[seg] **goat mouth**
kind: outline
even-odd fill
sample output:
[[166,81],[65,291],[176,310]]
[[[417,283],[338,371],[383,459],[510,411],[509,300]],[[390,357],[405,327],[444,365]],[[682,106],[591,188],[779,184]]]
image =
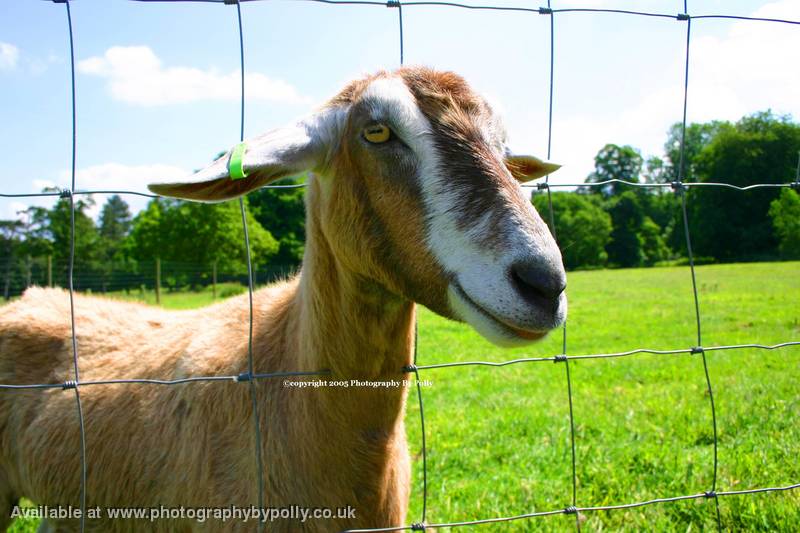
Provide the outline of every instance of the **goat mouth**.
[[523,329],[508,323],[487,310],[470,297],[457,281],[454,281],[451,286],[460,299],[483,317],[492,323],[498,329],[508,336],[514,338],[518,338],[531,341],[539,340],[545,336],[549,330],[537,330]]

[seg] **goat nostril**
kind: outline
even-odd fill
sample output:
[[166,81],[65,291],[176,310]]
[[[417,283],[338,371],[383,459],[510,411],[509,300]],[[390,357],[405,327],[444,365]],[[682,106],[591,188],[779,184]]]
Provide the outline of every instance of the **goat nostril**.
[[566,287],[566,276],[562,270],[543,265],[537,262],[522,262],[514,264],[511,268],[511,277],[518,289],[525,297],[552,302],[557,299]]

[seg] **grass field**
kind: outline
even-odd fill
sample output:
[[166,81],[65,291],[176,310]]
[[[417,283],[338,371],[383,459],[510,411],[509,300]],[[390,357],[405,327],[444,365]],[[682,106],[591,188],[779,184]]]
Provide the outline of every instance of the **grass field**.
[[[467,367],[420,371],[420,376],[433,382],[423,389],[428,459],[428,523],[505,516],[567,507],[572,498],[568,405],[564,363],[538,362],[497,368]],[[618,504],[708,491],[712,484],[713,431],[701,356],[642,354],[618,359],[571,361],[577,455],[578,506]],[[776,350],[737,350],[706,353],[716,402],[719,437],[718,491],[788,485],[800,481],[800,346]],[[670,268],[579,272],[569,275],[570,310],[567,351],[571,355],[622,351],[642,347],[661,349],[688,348],[697,344],[689,268]],[[800,262],[701,266],[697,270],[703,346],[800,340]],[[525,356],[551,356],[561,352],[561,332],[527,349],[503,350],[490,345],[471,330],[423,311],[420,316],[419,364],[476,360],[499,361]],[[716,529],[713,500],[699,499],[621,511],[589,513],[581,518],[583,531],[695,531]],[[731,531],[797,531],[800,527],[800,491],[719,498],[723,527]],[[418,521],[422,510],[421,436],[416,395],[409,398],[407,425],[415,462],[410,521]],[[574,531],[574,517],[560,515],[473,528],[494,531]],[[164,295],[165,307],[183,308],[211,303],[211,293]],[[33,531],[33,524],[16,523],[11,532]]]

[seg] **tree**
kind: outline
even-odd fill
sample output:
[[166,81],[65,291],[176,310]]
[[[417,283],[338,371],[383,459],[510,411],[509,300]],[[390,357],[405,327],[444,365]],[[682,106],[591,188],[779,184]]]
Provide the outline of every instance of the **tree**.
[[111,242],[117,243],[122,241],[130,231],[132,224],[132,219],[128,204],[118,195],[112,195],[104,205],[100,214],[99,221],[99,231],[101,236]]
[[165,208],[164,204],[169,201],[158,198],[154,198],[147,204],[146,208],[139,212],[133,220],[132,229],[130,233],[131,249],[134,256],[138,261],[152,261],[159,257],[165,252],[166,238],[166,228],[162,228]]
[[[635,183],[639,183],[643,162],[642,157],[638,150],[628,145],[620,146],[613,144],[607,144],[595,155],[595,170],[585,179],[586,183],[597,183],[614,179]],[[579,187],[579,193],[599,192],[605,197],[610,197],[630,188],[624,184],[616,182],[594,187]]]
[[788,259],[800,259],[800,194],[790,189],[783,189],[779,197],[771,202],[768,214],[771,218],[774,229],[779,242],[778,247],[781,257]]
[[[651,156],[646,160],[642,174],[642,182],[650,184],[660,184],[670,182],[670,170],[668,164],[663,160],[656,156]],[[657,193],[663,191],[663,188],[653,188],[651,190]]]
[[[246,272],[246,257],[240,207],[238,200],[214,204],[205,204],[193,202],[174,201],[169,203],[165,212],[164,221],[168,246],[164,247],[170,251],[169,259],[208,265],[217,262],[221,269],[231,272]],[[248,208],[247,221],[252,261],[253,265],[265,265],[278,250],[279,246],[276,240],[254,218],[252,213]]]
[[53,254],[53,238],[50,229],[50,214],[49,210],[43,207],[31,206],[27,209],[18,213],[21,217],[20,223],[22,227],[22,234],[24,239],[21,244],[22,252],[26,255],[34,257],[41,257]]
[[0,220],[0,251],[5,259],[3,266],[4,274],[4,300],[10,299],[11,275],[13,262],[18,252],[18,248],[20,243],[20,238],[23,228],[23,223],[19,220]]
[[[582,193],[599,193],[604,199],[602,207],[610,216],[612,231],[606,247],[609,262],[613,265],[627,267],[653,264],[666,259],[672,255],[668,242],[674,224],[675,202],[671,195],[660,193],[660,189],[633,187],[615,181],[598,187],[579,187],[578,191]],[[631,183],[663,183],[668,179],[669,171],[664,161],[657,157],[648,158],[643,172],[644,161],[638,150],[628,145],[606,144],[595,157],[595,169],[586,179],[586,183],[597,183],[615,179]]]
[[662,229],[650,216],[644,216],[639,231],[642,247],[642,256],[643,264],[650,267],[660,261],[667,260],[672,255],[666,239],[663,234]]
[[[605,247],[609,241],[612,227],[610,216],[602,209],[600,197],[593,195],[583,195],[567,192],[556,192],[551,195],[556,232],[565,267],[569,269],[584,267],[600,267],[606,264],[607,256]],[[544,220],[550,225],[548,199],[545,193],[533,196],[533,204]]]
[[[694,162],[698,180],[704,182],[722,182],[740,186],[769,182],[788,182],[794,179],[797,155],[800,150],[800,124],[793,123],[789,116],[778,116],[768,111],[745,117],[734,125],[717,127],[713,137],[696,157]],[[689,190],[690,221],[693,243],[699,255],[712,256],[719,260],[747,260],[775,257],[778,249],[778,239],[773,230],[773,224],[768,214],[771,203],[779,196],[779,190],[772,188],[762,188],[744,192],[714,187],[700,187]]]
[[[299,265],[302,259],[305,239],[305,211],[304,188],[285,188],[277,189],[263,188],[249,194],[248,199],[253,210],[254,218],[268,231],[276,238],[279,244],[279,250],[271,261],[277,265],[295,266]],[[281,182],[287,184],[295,184],[305,182],[305,176]]]
[[[683,181],[696,181],[697,173],[695,164],[698,156],[711,142],[721,129],[732,127],[728,121],[712,121],[707,123],[694,123],[687,125],[685,137],[684,164],[684,170]],[[681,144],[683,127],[681,123],[675,123],[669,128],[667,141],[664,147],[667,159],[663,167],[663,176],[664,182],[677,181],[679,176],[678,169],[680,165]]]
[[[648,218],[658,226],[660,238],[666,248],[666,258],[663,251],[656,254],[649,245],[645,246],[651,251],[647,253],[648,257],[647,263],[651,264],[656,261],[667,259],[685,253],[685,242],[683,228],[683,222],[680,197],[670,189],[656,189],[659,193],[654,194],[640,195],[639,198],[643,203],[644,210]],[[657,254],[661,259],[650,259]],[[654,241],[650,241],[654,246],[659,247]]]
[[611,217],[613,228],[611,235],[611,240],[606,247],[610,264],[622,267],[633,267],[642,265],[645,261],[646,255],[644,251],[644,239],[640,234],[645,218],[642,206],[637,195],[632,191],[626,191],[608,201],[608,212]]
[[99,217],[99,234],[100,238],[98,254],[101,261],[100,269],[103,273],[103,285],[104,291],[108,283],[119,284],[121,275],[126,271],[135,270],[130,262],[127,237],[130,232],[132,224],[132,219],[128,204],[118,195],[112,195],[104,204]]
[[[98,256],[98,250],[99,236],[93,220],[87,213],[88,209],[93,205],[93,199],[82,197],[74,200],[75,220],[75,237],[74,264],[76,272],[89,273],[95,269]],[[52,239],[54,263],[62,268],[65,275],[69,264],[72,234],[70,198],[60,198],[47,214],[48,224],[47,230]]]
[[[44,261],[52,261],[53,244],[51,240],[52,236],[50,231],[49,212],[45,207],[32,206],[25,210],[16,213],[21,216],[20,223],[22,239],[17,247],[17,259],[21,259],[24,273],[24,287],[30,286],[33,282],[33,275],[34,263],[36,258],[48,258]],[[39,278],[44,282],[51,282],[48,275],[48,279]]]
[[[209,269],[216,264],[221,271],[232,273],[246,273],[246,257],[240,208],[238,201],[209,204],[155,198],[135,219],[131,233],[131,248],[135,258],[142,263],[158,259],[204,266]],[[247,219],[252,262],[255,267],[266,265],[279,249],[278,242],[256,220],[248,208]],[[176,279],[173,284],[194,283],[199,280],[185,274],[182,279]]]

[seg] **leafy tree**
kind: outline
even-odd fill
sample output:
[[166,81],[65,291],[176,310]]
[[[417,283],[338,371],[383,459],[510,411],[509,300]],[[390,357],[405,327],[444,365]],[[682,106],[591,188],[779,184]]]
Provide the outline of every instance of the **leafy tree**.
[[[209,204],[162,199],[154,199],[134,220],[131,236],[131,248],[135,257],[140,263],[153,261],[157,258],[170,261],[210,266],[216,263],[220,271],[241,273],[246,272],[246,257],[240,208],[237,201]],[[248,209],[247,220],[252,261],[255,267],[266,265],[278,250],[279,245],[270,233],[263,228]]]
[[[725,121],[712,121],[707,123],[694,123],[687,125],[685,138],[684,169],[683,181],[697,181],[696,161],[699,155],[711,142],[721,129],[731,127],[730,123]],[[669,128],[667,141],[664,147],[667,159],[663,164],[663,182],[670,182],[678,180],[679,173],[682,132],[682,123],[675,123]]]
[[611,240],[606,247],[610,263],[622,267],[633,267],[642,265],[647,257],[644,250],[644,239],[640,234],[645,218],[641,203],[636,193],[632,191],[626,191],[609,200],[608,211],[611,217],[613,228],[611,235]]
[[19,222],[21,236],[21,240],[16,248],[16,254],[24,276],[24,287],[30,286],[33,282],[33,271],[36,258],[51,256],[53,249],[50,232],[49,211],[42,207],[32,206],[27,209],[16,213],[22,217]]
[[[99,236],[93,220],[87,213],[88,209],[94,205],[91,198],[80,197],[74,199],[75,219],[75,252],[74,259],[75,271],[85,273],[90,272],[95,269],[98,256],[98,250]],[[54,264],[62,267],[65,275],[69,264],[72,234],[70,198],[61,198],[47,214],[48,225],[47,231],[52,239],[52,244]]]
[[[593,195],[583,195],[567,192],[557,192],[551,194],[556,233],[566,268],[571,269],[582,267],[600,267],[606,264],[607,256],[605,248],[610,239],[611,229],[611,217],[602,209],[600,197]],[[533,205],[549,225],[549,208],[546,194],[541,194],[533,196]]]
[[[672,255],[668,242],[674,223],[674,200],[671,195],[661,194],[659,189],[632,187],[616,182],[597,187],[580,187],[579,192],[600,193],[604,199],[602,206],[610,216],[612,227],[610,239],[606,246],[609,262],[614,265],[627,267],[643,265],[651,265]],[[638,150],[630,146],[606,145],[600,150],[595,158],[595,169],[586,179],[586,183],[596,183],[614,179],[635,183],[661,183],[667,180],[669,172],[664,161],[656,157],[649,158],[643,171],[644,161]]]
[[[640,182],[640,175],[643,163],[643,159],[638,150],[628,145],[622,146],[607,143],[595,156],[595,170],[585,179],[586,183],[597,183],[613,179],[636,183]],[[615,182],[606,185],[593,187],[580,187],[578,191],[584,193],[599,192],[605,197],[609,197],[629,189],[630,187],[624,184]]]
[[672,253],[662,232],[662,228],[649,216],[644,216],[639,230],[639,234],[642,244],[643,264],[647,266],[651,266],[658,262],[669,259]]
[[[305,239],[305,213],[304,188],[287,188],[275,189],[263,188],[248,195],[248,199],[253,210],[254,218],[279,241],[279,250],[272,260],[274,264],[293,266],[299,265],[302,259]],[[286,184],[295,184],[304,182],[304,176],[280,182]]]
[[101,236],[111,242],[117,243],[123,240],[130,231],[132,224],[132,219],[128,204],[118,195],[112,195],[104,205],[100,214],[99,221],[99,231]]
[[[610,263],[622,267],[651,266],[660,261],[667,260],[673,255],[668,240],[675,225],[676,210],[671,213],[660,212],[661,208],[675,206],[674,198],[668,195],[654,196],[637,190],[625,192],[608,200],[604,205],[611,217],[613,228],[610,241],[606,248]],[[652,215],[665,220],[666,231],[649,215]]]
[[21,254],[33,257],[43,257],[53,254],[53,248],[52,235],[50,231],[50,213],[48,209],[36,206],[32,206],[27,209],[18,213],[22,217],[20,221],[24,240],[20,243]]
[[[232,272],[242,272],[246,270],[246,257],[240,207],[238,201],[210,204],[191,202],[174,201],[169,203],[164,215],[164,226],[167,238],[165,249],[170,251],[169,259],[208,265],[217,262],[221,269]],[[252,261],[254,265],[265,265],[278,250],[279,246],[276,240],[255,219],[248,209],[247,220]]]
[[782,257],[788,259],[800,259],[800,194],[790,189],[783,189],[779,197],[772,201],[768,213],[779,241],[778,248]]
[[130,237],[132,254],[139,261],[152,261],[160,257],[166,252],[165,248],[167,242],[166,228],[162,228],[164,220],[165,203],[169,201],[158,198],[149,201],[145,209],[137,214],[133,221]]
[[[667,249],[665,258],[663,252],[654,254],[662,258],[646,261],[649,265],[653,262],[670,258],[685,252],[685,242],[683,230],[683,222],[680,198],[670,190],[657,189],[657,194],[639,195],[640,200],[644,203],[645,214],[659,227],[659,235]],[[654,252],[648,252],[648,257],[653,257]],[[652,249],[648,244],[648,249]]]
[[[670,179],[670,169],[667,162],[656,156],[651,156],[645,161],[644,168],[642,172],[642,182],[650,184],[656,184],[667,183]],[[654,188],[649,190],[651,190],[657,193],[664,190],[660,188]]]
[[127,238],[132,226],[132,219],[128,204],[118,195],[112,195],[104,204],[99,217],[100,248],[98,252],[101,262],[100,268],[104,274],[103,279],[104,289],[108,282],[117,283],[125,271],[135,271],[134,266],[130,257],[129,242]]
[[[724,125],[717,128],[712,139],[694,159],[698,180],[705,182],[722,182],[742,186],[768,182],[789,182],[794,178],[797,155],[800,150],[800,124],[793,123],[789,116],[777,116],[768,111],[745,117],[734,125]],[[690,219],[693,244],[700,255],[712,256],[719,260],[737,260],[775,257],[778,243],[768,212],[771,204],[780,194],[775,188],[762,188],[744,192],[714,187],[699,187],[691,190],[687,198],[691,212]]]
[[13,262],[17,255],[23,229],[23,223],[19,220],[0,220],[0,253],[4,259],[2,267],[4,272],[4,297],[7,301],[10,297],[11,274]]

